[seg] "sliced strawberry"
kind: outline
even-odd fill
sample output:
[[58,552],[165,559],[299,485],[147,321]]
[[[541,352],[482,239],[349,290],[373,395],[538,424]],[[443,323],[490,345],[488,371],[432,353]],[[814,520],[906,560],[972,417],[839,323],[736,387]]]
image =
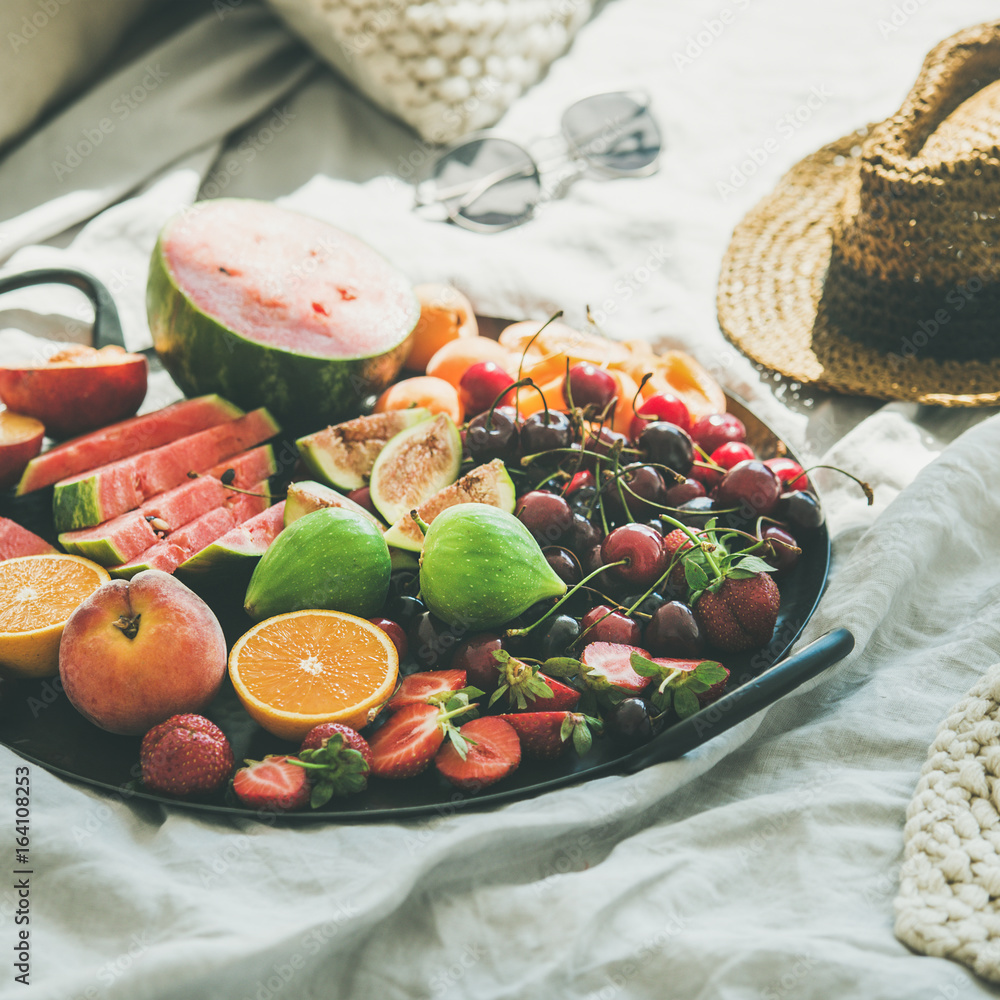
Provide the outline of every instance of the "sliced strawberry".
[[630,660],[632,654],[637,653],[649,660],[648,652],[639,647],[615,643],[595,642],[585,647],[581,656],[581,661],[587,669],[582,677],[593,690],[605,690],[611,686],[620,688],[631,693],[640,693],[649,684],[650,678],[642,676],[633,669]]
[[262,761],[247,761],[248,766],[237,771],[233,781],[233,792],[247,806],[258,809],[289,811],[302,807],[309,801],[311,792],[308,777],[305,770],[291,762],[294,758],[283,755],[265,757]]
[[552,697],[546,697],[542,694],[527,692],[528,703],[524,709],[512,705],[512,711],[541,712],[559,712],[575,708],[580,699],[580,692],[574,688],[563,683],[540,671],[535,675],[552,691]]
[[369,741],[372,752],[371,774],[378,777],[395,779],[409,777],[423,771],[428,766],[444,740],[445,730],[439,721],[441,713],[437,706],[426,704],[413,704],[394,713]]
[[498,716],[487,716],[470,721],[461,727],[459,732],[466,742],[464,760],[454,741],[450,741],[440,749],[435,758],[435,764],[439,772],[454,785],[464,790],[473,791],[491,785],[514,772],[520,763],[521,749],[519,737],[512,725]]
[[[725,678],[712,685],[708,690],[696,693],[700,705],[704,706],[718,699],[724,693],[731,671],[720,664],[725,672]],[[699,665],[707,661],[701,660],[689,660],[654,657],[651,661],[669,669],[682,670],[686,672],[694,672]]]
[[451,669],[449,670],[427,671],[411,674],[403,678],[402,682],[388,702],[386,707],[389,712],[396,712],[411,705],[431,703],[432,699],[446,701],[452,694],[466,687],[466,671]]
[[598,724],[598,720],[579,714],[566,711],[515,713],[498,717],[509,723],[516,731],[520,739],[522,749],[526,755],[538,759],[550,759],[560,756],[572,744],[581,756],[589,750],[592,742],[589,726]]

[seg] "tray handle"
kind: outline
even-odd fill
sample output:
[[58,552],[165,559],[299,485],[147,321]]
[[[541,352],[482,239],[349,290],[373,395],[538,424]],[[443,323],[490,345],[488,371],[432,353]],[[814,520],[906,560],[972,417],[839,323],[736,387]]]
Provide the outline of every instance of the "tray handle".
[[793,655],[771,667],[759,676],[742,685],[699,712],[673,725],[623,762],[626,771],[635,772],[652,764],[675,759],[757,713],[846,656],[854,648],[854,638],[850,631],[842,627],[827,632]]
[[0,293],[38,284],[66,284],[83,292],[92,302],[95,312],[92,334],[92,342],[95,349],[108,345],[116,345],[126,349],[118,312],[110,293],[102,282],[87,272],[74,268],[62,267],[58,268],[40,268],[0,277]]

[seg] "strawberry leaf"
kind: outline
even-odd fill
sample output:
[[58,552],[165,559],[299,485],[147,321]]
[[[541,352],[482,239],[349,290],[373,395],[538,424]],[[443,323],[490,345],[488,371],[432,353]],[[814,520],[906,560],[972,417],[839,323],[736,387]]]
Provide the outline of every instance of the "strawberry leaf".
[[509,685],[505,684],[501,684],[492,694],[488,702],[488,707],[493,705],[508,689]]
[[696,713],[699,709],[699,703],[696,694],[684,686],[676,690],[674,696],[674,707],[679,717],[683,719]]
[[742,558],[737,562],[733,564],[733,569],[753,575],[763,572],[774,572],[776,568],[769,564],[763,559],[755,555],[750,555]]
[[543,678],[536,675],[529,681],[526,691],[533,699],[538,697],[545,698],[551,698],[555,695],[552,689]]
[[727,572],[728,577],[735,580],[749,579],[755,577],[757,573],[740,569],[738,568],[734,569],[730,568]]
[[684,562],[684,569],[686,582],[692,591],[699,591],[704,589],[709,581],[708,575],[699,563],[692,559],[686,559]]
[[560,728],[560,740],[564,742],[572,736],[575,726],[575,721],[572,714],[567,713],[562,722]]
[[582,661],[571,657],[553,657],[548,659],[542,664],[542,668],[545,673],[554,677],[574,677],[579,675],[583,667]]
[[642,677],[659,677],[663,672],[664,668],[660,665],[643,656],[639,653],[633,652],[630,657],[630,664],[633,670]]
[[577,754],[582,757],[589,751],[592,745],[592,737],[586,722],[581,722],[574,724],[572,732],[573,745]]
[[319,782],[312,789],[310,799],[310,805],[313,809],[318,808],[326,804],[332,797],[334,789],[332,783],[328,782]]
[[466,760],[468,751],[469,741],[460,733],[458,729],[450,728],[448,732],[448,738],[463,761]]
[[710,689],[712,685],[699,678],[694,673],[690,673],[678,686],[682,686],[687,689],[696,693],[702,693]]
[[669,688],[662,690],[658,690],[654,692],[650,699],[653,706],[660,712],[666,712],[671,708],[673,691]]
[[711,686],[725,680],[728,676],[725,668],[720,662],[707,660],[699,664],[694,671],[695,676],[700,680],[704,681]]

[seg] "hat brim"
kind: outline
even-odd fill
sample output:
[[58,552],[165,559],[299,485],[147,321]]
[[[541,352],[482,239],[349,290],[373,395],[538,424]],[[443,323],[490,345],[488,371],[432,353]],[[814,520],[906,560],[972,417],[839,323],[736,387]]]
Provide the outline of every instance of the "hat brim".
[[833,226],[839,219],[845,197],[858,179],[863,129],[826,146],[796,164],[779,183],[737,226],[722,262],[717,298],[718,320],[725,335],[746,354],[764,366],[802,384],[851,394],[945,406],[980,406],[1000,403],[1000,337],[997,358],[986,361],[966,361],[921,357],[918,351],[911,357],[892,356],[852,338],[836,326],[822,307],[823,286],[831,256]]

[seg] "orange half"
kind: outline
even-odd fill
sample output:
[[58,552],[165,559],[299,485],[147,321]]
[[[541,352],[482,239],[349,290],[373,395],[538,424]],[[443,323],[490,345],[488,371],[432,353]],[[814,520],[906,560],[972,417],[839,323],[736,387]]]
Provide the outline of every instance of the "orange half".
[[341,612],[322,610],[304,610],[275,616],[258,624],[236,642],[229,657],[229,672],[234,688],[246,711],[260,726],[279,738],[298,741],[314,726],[324,722],[339,722],[358,729],[370,722],[394,691],[398,675],[398,654],[390,637],[380,628],[361,618]]
[[45,677],[58,673],[59,644],[65,624],[80,604],[110,579],[108,570],[81,556],[53,553],[18,557],[0,562],[0,667],[13,675],[25,677]]

